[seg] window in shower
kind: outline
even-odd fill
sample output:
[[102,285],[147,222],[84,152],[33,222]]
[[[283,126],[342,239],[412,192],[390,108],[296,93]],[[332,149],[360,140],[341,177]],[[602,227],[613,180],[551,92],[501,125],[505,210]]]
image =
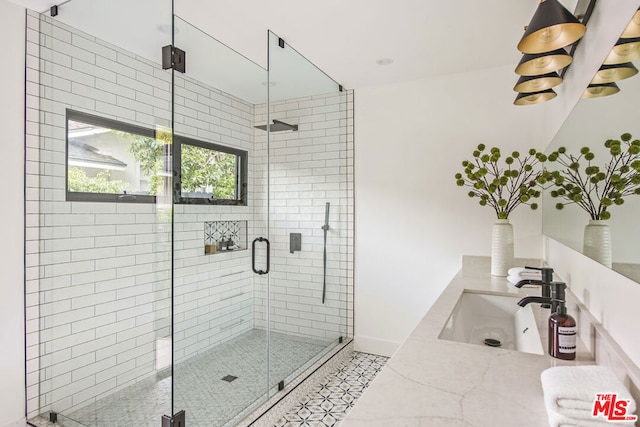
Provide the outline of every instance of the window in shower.
[[[173,184],[174,198],[175,203],[247,205],[247,151],[240,150],[184,137],[175,136],[175,147],[173,147],[171,130],[160,127],[152,129],[67,109],[67,131],[66,198],[70,201],[88,201],[154,203],[157,196],[169,195]],[[171,183],[174,170],[178,179]]]
[[174,149],[175,167],[178,178],[175,185],[175,203],[247,205],[247,152],[245,151],[179,136],[176,136]]
[[70,201],[104,201],[154,203],[157,196],[170,192],[171,168],[171,130],[160,127],[152,129],[67,109],[66,137],[67,143],[66,174],[66,198]]

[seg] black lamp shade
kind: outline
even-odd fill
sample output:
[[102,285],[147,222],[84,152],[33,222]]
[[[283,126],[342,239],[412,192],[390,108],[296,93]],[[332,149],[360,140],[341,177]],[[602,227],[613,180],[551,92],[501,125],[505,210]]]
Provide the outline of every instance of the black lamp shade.
[[603,64],[592,80],[590,84],[599,84],[610,83],[632,77],[638,73],[638,69],[630,62],[626,63],[620,64]]
[[557,71],[568,66],[572,61],[572,57],[563,49],[558,49],[551,52],[534,54],[525,54],[522,58],[515,70],[516,74],[524,76],[531,76],[544,74]]
[[590,84],[583,94],[581,98],[592,98],[603,97],[615,94],[620,91],[619,87],[614,83],[607,83],[603,84]]
[[623,32],[620,38],[635,38],[640,37],[640,8],[635,14]]
[[563,79],[555,72],[537,76],[521,76],[518,80],[513,90],[522,93],[530,93],[539,92],[556,86],[562,83]]
[[539,5],[518,46],[519,50],[524,53],[538,53],[549,52],[572,44],[578,40],[584,35],[586,28],[577,18],[556,0],[542,0]]
[[519,93],[514,101],[514,105],[522,106],[539,104],[547,101],[556,97],[557,95],[553,89],[548,89],[540,92],[528,93]]
[[634,61],[640,59],[640,38],[620,38],[603,63],[604,64],[619,64]]

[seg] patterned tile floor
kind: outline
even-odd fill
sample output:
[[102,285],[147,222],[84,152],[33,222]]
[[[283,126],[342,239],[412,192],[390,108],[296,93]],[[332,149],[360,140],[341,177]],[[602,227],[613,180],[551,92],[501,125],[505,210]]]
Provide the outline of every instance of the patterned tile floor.
[[[254,329],[175,366],[175,407],[186,410],[188,427],[209,427],[231,425],[260,404],[266,396],[266,335],[264,331]],[[60,417],[59,425],[66,427],[158,427],[162,416],[170,413],[171,376],[146,379],[72,413]],[[275,386],[279,381],[295,377],[309,360],[315,360],[327,350],[330,343],[303,339],[272,332],[270,348],[271,386]],[[239,378],[229,382],[221,379],[229,374]]]
[[342,364],[338,370],[329,376],[317,386],[283,417],[276,423],[274,427],[328,427],[337,426],[378,373],[386,363],[389,358],[364,353],[354,352],[350,359]]

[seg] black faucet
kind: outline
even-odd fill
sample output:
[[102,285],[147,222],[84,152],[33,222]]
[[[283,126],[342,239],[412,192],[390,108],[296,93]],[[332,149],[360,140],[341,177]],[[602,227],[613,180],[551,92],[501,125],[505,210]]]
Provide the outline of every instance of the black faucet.
[[552,282],[550,285],[551,292],[550,296],[544,296],[540,297],[534,296],[528,296],[521,299],[517,304],[522,307],[523,307],[530,303],[539,303],[546,308],[545,305],[551,308],[551,312],[553,313],[557,312],[558,308],[565,305],[565,294],[566,284],[562,282]]
[[[541,286],[541,296],[544,298],[551,298],[551,285],[553,278],[553,268],[546,267],[540,268],[534,267],[530,267],[526,266],[525,269],[537,270],[541,271],[541,280],[527,279],[522,280],[516,283],[514,287],[520,288],[525,285],[537,285]],[[542,303],[542,308],[552,308],[552,304],[545,302],[539,301],[535,301]]]

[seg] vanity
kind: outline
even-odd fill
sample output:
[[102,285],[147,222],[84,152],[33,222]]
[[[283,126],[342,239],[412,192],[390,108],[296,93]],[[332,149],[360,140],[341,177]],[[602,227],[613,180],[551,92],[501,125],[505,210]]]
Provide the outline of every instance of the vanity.
[[[464,256],[462,269],[452,280],[415,329],[391,358],[343,421],[340,427],[405,426],[549,426],[540,379],[540,373],[549,367],[597,363],[612,366],[639,403],[638,388],[640,381],[636,366],[629,362],[598,323],[577,300],[569,288],[566,293],[568,311],[578,322],[579,335],[576,360],[568,361],[553,358],[547,354],[547,322],[550,310],[541,308],[539,304],[531,304],[544,350],[543,355],[480,345],[464,343],[439,338],[463,293],[471,292],[496,295],[513,294],[515,303],[520,296],[540,295],[540,287],[516,288],[503,277],[490,276],[490,259],[486,257]],[[518,265],[540,266],[540,260],[517,260]]]

